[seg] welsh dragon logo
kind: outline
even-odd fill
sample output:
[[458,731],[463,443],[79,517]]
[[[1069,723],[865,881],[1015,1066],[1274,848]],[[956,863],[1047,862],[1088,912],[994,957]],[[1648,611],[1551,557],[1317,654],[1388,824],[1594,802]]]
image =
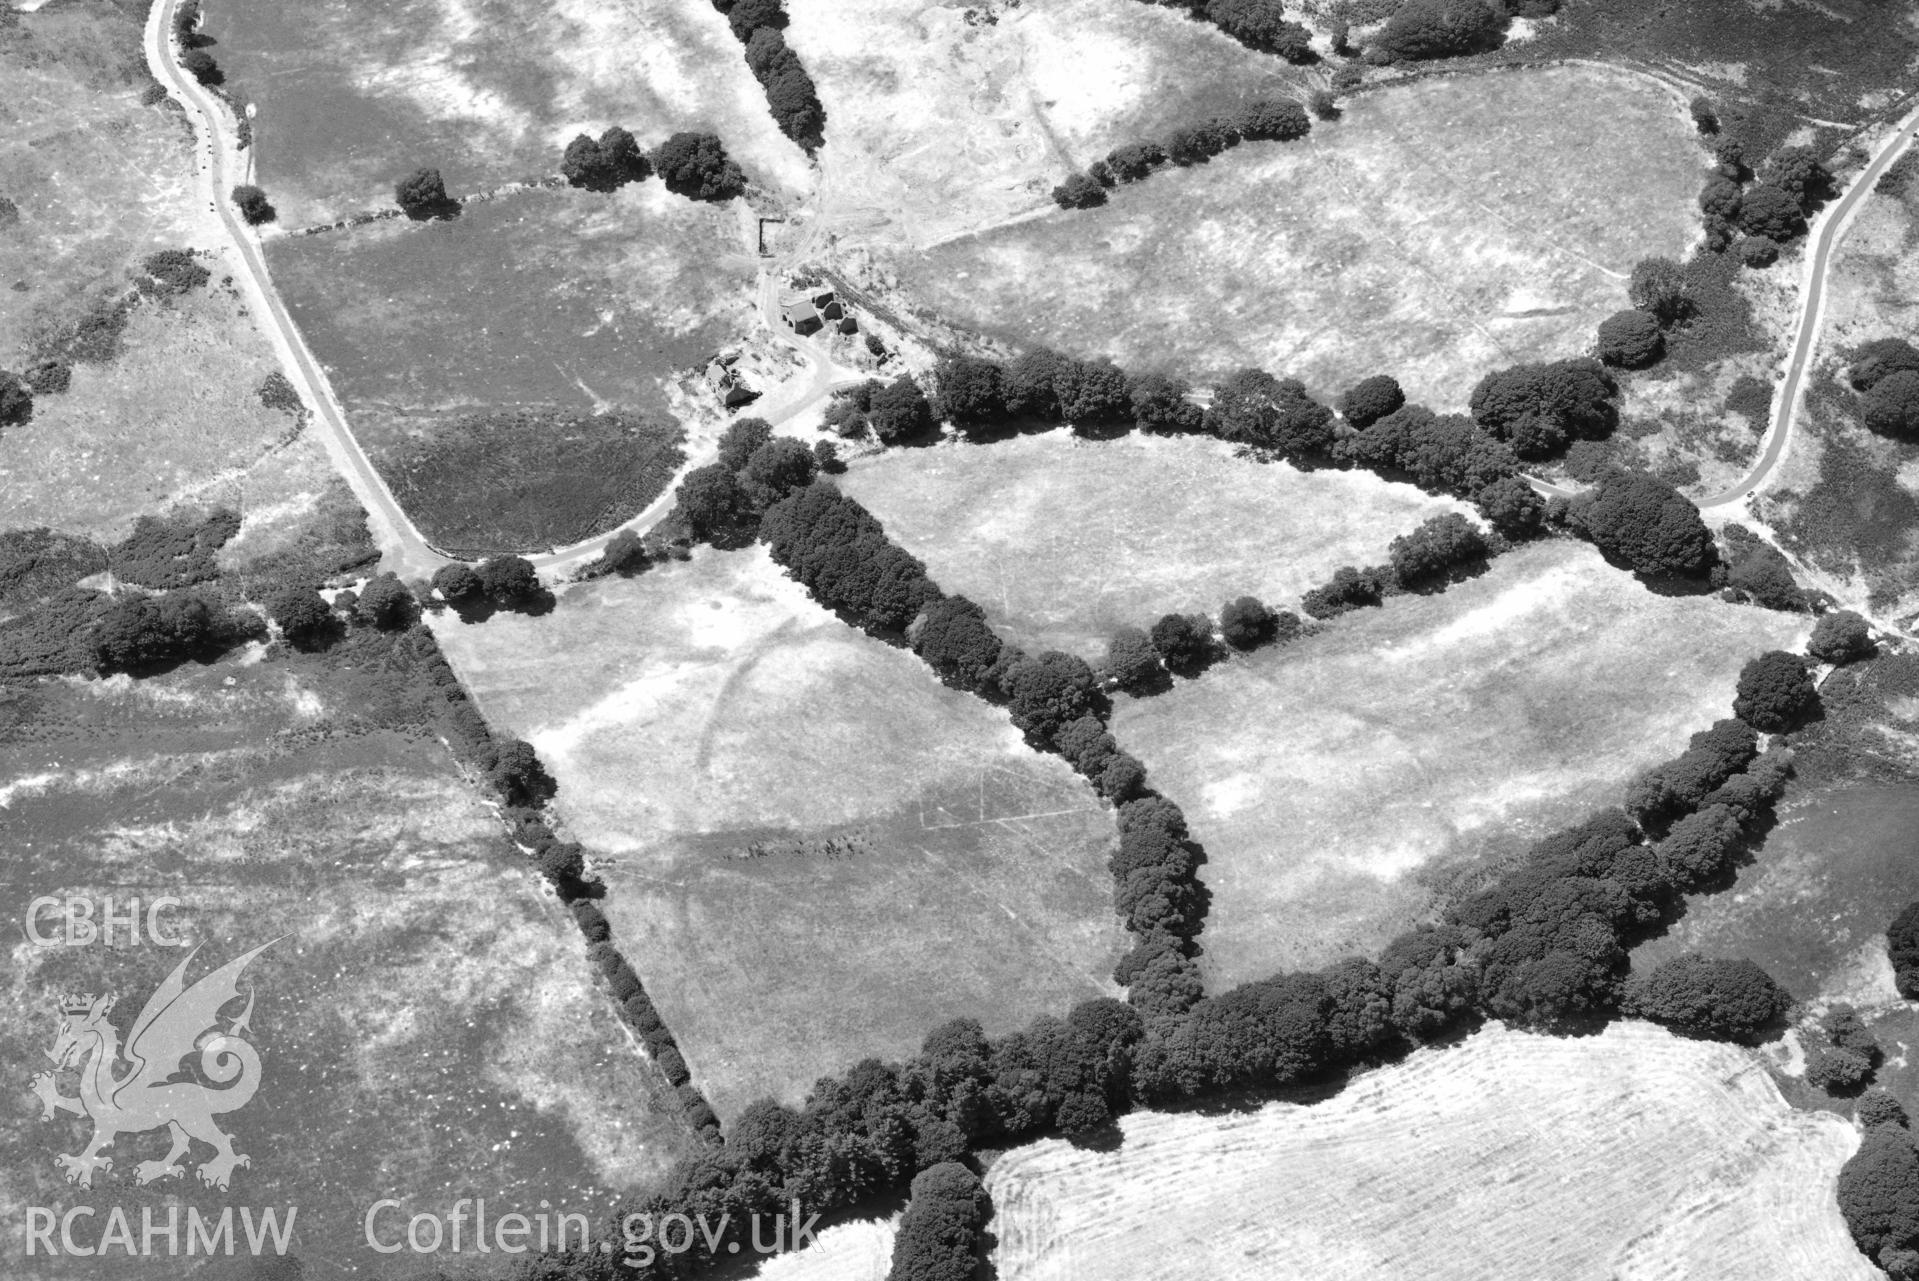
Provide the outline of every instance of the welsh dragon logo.
[[[188,986],[183,976],[198,947],[156,988],[129,1029],[123,1049],[119,1031],[107,1020],[117,1000],[114,995],[70,994],[62,999],[63,1023],[48,1058],[61,1070],[80,1065],[79,1096],[61,1096],[50,1071],[37,1074],[31,1087],[43,1104],[43,1119],[53,1119],[57,1110],[85,1116],[94,1122],[94,1136],[81,1154],[57,1156],[68,1182],[91,1188],[95,1172],[111,1170],[114,1160],[101,1154],[120,1136],[166,1127],[173,1146],[162,1159],[138,1162],[134,1172],[138,1185],[180,1176],[193,1139],[213,1147],[216,1155],[196,1169],[200,1181],[211,1188],[227,1189],[235,1167],[251,1165],[213,1119],[244,1107],[257,1091],[261,1070],[259,1054],[241,1034],[249,1031],[254,998],[249,984],[245,1007],[222,1032],[220,1010],[241,995],[236,982],[244,968],[272,942],[244,954]],[[220,1088],[212,1088],[182,1077],[182,1061],[198,1047],[200,1071]],[[115,1067],[124,1061],[128,1070],[116,1076]]]

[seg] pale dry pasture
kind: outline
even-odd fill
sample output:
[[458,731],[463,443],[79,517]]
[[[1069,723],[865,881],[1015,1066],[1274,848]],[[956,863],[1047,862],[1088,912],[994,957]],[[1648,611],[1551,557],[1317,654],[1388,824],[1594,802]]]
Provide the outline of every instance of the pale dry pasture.
[[291,226],[334,220],[364,208],[392,205],[393,183],[419,165],[439,167],[450,191],[466,195],[520,179],[557,173],[562,150],[574,134],[623,124],[647,148],[679,129],[716,132],[752,178],[776,191],[797,196],[812,186],[811,172],[801,149],[780,134],[724,17],[704,0],[526,3],[521,0],[413,0],[371,8],[338,0],[291,9],[268,0],[208,9],[208,28],[220,42],[214,51],[241,98],[256,104],[257,175]]
[[1836,1116],[1791,1110],[1756,1055],[1728,1045],[1683,1041],[1649,1025],[1620,1022],[1597,1036],[1549,1039],[1491,1026],[1456,1047],[1428,1050],[1362,1076],[1334,1098],[1308,1106],[1279,1102],[1228,1115],[1138,1113],[1121,1120],[1124,1142],[1115,1150],[1095,1152],[1050,1139],[1007,1153],[988,1171],[999,1275],[1007,1281],[1166,1281],[1198,1276],[1263,1281],[1480,1281],[1487,1277],[1595,1281],[1869,1281],[1880,1274],[1851,1244],[1833,1192],[1838,1169],[1858,1146],[1857,1131]]
[[828,116],[821,201],[824,224],[850,244],[922,246],[1051,208],[1050,191],[1064,176],[1121,143],[1229,112],[1251,97],[1296,95],[1308,74],[1268,55],[1250,51],[1208,24],[1189,20],[1174,9],[1130,0],[1062,0],[1046,4],[957,6],[914,0],[792,0],[787,38],[813,76]]
[[1285,463],[1263,465],[1233,457],[1233,447],[1207,438],[1134,435],[1095,443],[1062,430],[984,445],[953,442],[930,450],[889,451],[855,463],[840,487],[878,516],[892,538],[921,559],[945,591],[974,598],[1003,635],[1030,651],[1060,648],[1097,662],[1117,627],[1148,627],[1167,611],[1217,613],[1226,601],[1250,593],[1276,608],[1298,609],[1298,598],[1341,566],[1382,563],[1392,539],[1437,514],[1470,508],[1360,471],[1302,472]]
[[1331,394],[1375,372],[1394,374],[1412,397],[1441,409],[1463,408],[1474,381],[1494,366],[1585,353],[1600,319],[1625,306],[1626,273],[1644,255],[1681,255],[1698,233],[1695,200],[1706,160],[1678,98],[1663,84],[1625,71],[1567,66],[1427,80],[1360,95],[1301,142],[1244,144],[1200,166],[1164,170],[1113,192],[1106,207],[1052,212],[1026,221],[883,259],[881,274],[909,304],[994,338],[1109,356],[1130,369],[1163,369],[1202,379],[1250,364],[1302,378],[1315,393]]
[[1160,696],[1122,702],[1111,723],[1118,740],[1146,765],[1153,784],[1180,804],[1209,857],[1200,874],[1212,893],[1201,964],[1215,989],[1355,954],[1370,955],[1427,913],[1459,876],[1599,807],[1619,804],[1634,772],[1684,751],[1687,736],[1730,714],[1736,677],[1745,660],[1771,647],[1797,648],[1809,628],[1803,617],[1691,598],[1656,596],[1582,544],[1550,541],[1497,557],[1488,573],[1433,596],[1406,596],[1335,619],[1318,635],[1230,660]]
[[618,939],[679,1042],[698,1084],[725,1120],[762,1094],[798,1104],[814,1080],[870,1056],[906,1057],[940,1021],[968,1015],[997,1035],[1092,996],[1115,994],[1110,970],[1125,948],[1104,857],[1114,835],[1112,814],[1064,763],[1026,747],[1002,710],[942,685],[914,655],[865,636],[820,609],[759,550],[705,551],[634,577],[572,587],[542,619],[502,614],[472,627],[442,615],[432,626],[494,726],[530,741],[560,784],[556,810],[610,885],[604,906]]

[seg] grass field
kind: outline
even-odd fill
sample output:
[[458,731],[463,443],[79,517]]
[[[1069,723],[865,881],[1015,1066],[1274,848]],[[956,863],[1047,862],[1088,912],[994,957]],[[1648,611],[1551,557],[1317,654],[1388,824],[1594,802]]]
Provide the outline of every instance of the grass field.
[[[1066,174],[1119,144],[1234,109],[1247,98],[1291,92],[1309,73],[1239,45],[1212,26],[1136,0],[1060,0],[1042,5],[945,6],[910,0],[790,0],[788,40],[815,79],[828,116],[824,218],[848,243],[920,246],[1050,206],[1050,190]],[[989,9],[996,21],[977,21]]]
[[[687,1143],[673,1096],[645,1065],[592,980],[576,927],[515,852],[472,786],[431,736],[394,727],[392,676],[369,651],[355,667],[302,656],[261,659],[258,650],[142,681],[47,681],[0,692],[0,798],[10,853],[0,906],[16,922],[35,895],[173,895],[184,901],[168,922],[206,949],[197,965],[280,937],[248,972],[258,982],[253,1039],[265,1064],[259,1096],[225,1123],[254,1164],[237,1172],[231,1194],[201,1191],[193,1179],[140,1189],[130,1179],[134,1160],[160,1154],[163,1135],[126,1136],[115,1145],[116,1166],[90,1194],[62,1183],[53,1155],[76,1150],[88,1131],[80,1120],[43,1121],[30,1099],[0,1116],[9,1275],[101,1276],[97,1259],[18,1274],[24,1205],[123,1204],[137,1220],[139,1205],[297,1204],[305,1274],[413,1275],[418,1261],[374,1256],[361,1241],[366,1206],[387,1195],[438,1214],[475,1192],[529,1211],[542,1199],[590,1212],[664,1168]],[[152,946],[36,949],[17,941],[0,1046],[20,1097],[56,1030],[58,992],[118,990],[121,1030],[181,954]],[[151,1276],[182,1277],[197,1261],[172,1260],[141,1269]]]
[[1820,346],[1790,453],[1762,498],[1761,512],[1822,575],[1821,585],[1850,604],[1887,617],[1907,617],[1919,611],[1919,445],[1872,433],[1860,421],[1859,398],[1844,378],[1850,352],[1868,340],[1891,336],[1910,338],[1919,319],[1919,270],[1912,251],[1919,246],[1919,191],[1871,196],[1855,218],[1829,276]]
[[1285,464],[1264,466],[1233,458],[1231,447],[1207,439],[1134,436],[1094,443],[1056,431],[982,446],[956,444],[931,450],[893,451],[857,462],[840,484],[884,522],[891,537],[921,558],[944,590],[975,598],[1005,635],[1031,651],[1059,647],[1097,660],[1117,626],[1148,626],[1168,610],[1216,612],[1225,601],[1248,592],[1277,607],[1297,607],[1297,597],[1343,565],[1382,562],[1391,540],[1430,516],[1464,506],[1359,472],[1302,473]]
[[1696,235],[1695,197],[1705,159],[1677,96],[1654,81],[1619,71],[1564,67],[1419,82],[1354,98],[1340,123],[1319,125],[1304,144],[1248,144],[1194,169],[1165,171],[1117,192],[1104,209],[1055,212],[887,262],[910,302],[997,338],[1110,356],[1130,368],[1176,370],[1196,378],[1250,364],[1292,374],[1324,394],[1378,372],[1394,373],[1413,397],[1443,409],[1462,407],[1475,380],[1491,366],[1583,353],[1599,320],[1623,306],[1625,273],[1643,255],[1680,253]]
[[1623,1024],[1592,1037],[1552,1039],[1489,1027],[1459,1046],[1423,1052],[1362,1077],[1338,1096],[1310,1107],[1278,1102],[1239,1115],[1137,1114],[1122,1120],[1123,1147],[1089,1152],[1051,1139],[1002,1156],[986,1177],[996,1207],[997,1273],[1007,1281],[1157,1281],[1196,1276],[1445,1281],[1548,1276],[1566,1281],[1717,1279],[1869,1281],[1879,1272],[1852,1247],[1832,1191],[1839,1167],[1858,1146],[1857,1131],[1835,1117],[1792,1111],[1753,1055],[1729,1046],[1682,1041],[1647,1025]]
[[[277,283],[316,356],[324,363],[361,442],[429,539],[454,547],[537,549],[615,525],[651,501],[670,472],[648,461],[678,433],[667,383],[752,324],[751,268],[740,259],[737,220],[731,211],[684,201],[651,180],[606,196],[570,191],[525,193],[468,208],[455,222],[420,225],[393,219],[347,232],[276,240],[268,249]],[[550,432],[510,433],[490,447],[462,424],[474,414],[521,412],[592,415],[606,409],[647,419],[646,442],[637,445],[615,416],[583,419],[577,442],[559,449]]]
[[156,249],[210,244],[218,229],[213,215],[184,191],[188,176],[187,132],[181,114],[139,104],[141,89],[152,83],[140,48],[144,9],[99,4],[63,5],[20,15],[0,38],[0,72],[8,88],[0,113],[0,192],[18,206],[21,221],[0,235],[0,289],[9,290],[7,306],[0,307],[0,368],[18,369],[32,340],[42,331],[75,319],[90,303],[125,291],[127,270]]
[[75,364],[67,393],[37,397],[32,421],[0,431],[0,491],[5,493],[7,523],[26,527],[41,524],[111,540],[125,535],[137,514],[161,510],[176,502],[243,501],[250,473],[293,428],[293,419],[262,404],[256,392],[265,375],[277,367],[269,348],[231,291],[220,287],[215,285],[162,303],[145,302],[130,316],[120,356],[107,364]]
[[1156,786],[1180,803],[1210,859],[1202,874],[1213,895],[1202,964],[1215,988],[1378,948],[1427,912],[1451,879],[1601,805],[1618,804],[1633,772],[1682,751],[1688,734],[1729,713],[1736,676],[1745,660],[1768,647],[1797,644],[1807,629],[1797,617],[1692,598],[1656,597],[1582,544],[1555,542],[1524,547],[1495,561],[1490,572],[1433,597],[1408,596],[1341,618],[1319,636],[1235,660],[1156,698],[1124,701],[1112,721],[1116,738],[1145,763]]
[[1061,762],[1028,750],[1001,711],[943,686],[910,654],[872,640],[832,619],[756,550],[700,554],[691,562],[567,590],[555,612],[541,619],[502,615],[472,628],[443,616],[435,630],[491,719],[533,742],[560,782],[559,813],[603,866],[616,933],[685,1051],[697,1082],[725,1118],[762,1093],[797,1101],[816,1078],[870,1055],[904,1056],[944,1019],[971,1014],[999,1032],[1111,989],[1109,970],[1123,947],[1103,859],[1113,831],[1111,815]]
[[369,9],[340,0],[290,10],[272,0],[242,0],[234,5],[208,6],[207,30],[219,43],[212,49],[242,100],[256,104],[257,174],[290,226],[329,221],[359,209],[391,204],[394,182],[421,164],[440,168],[451,192],[471,193],[525,177],[557,173],[563,147],[576,133],[621,123],[649,148],[677,129],[716,131],[751,177],[777,191],[797,192],[811,185],[804,155],[778,131],[724,18],[703,0],[529,3],[524,0],[410,0]]

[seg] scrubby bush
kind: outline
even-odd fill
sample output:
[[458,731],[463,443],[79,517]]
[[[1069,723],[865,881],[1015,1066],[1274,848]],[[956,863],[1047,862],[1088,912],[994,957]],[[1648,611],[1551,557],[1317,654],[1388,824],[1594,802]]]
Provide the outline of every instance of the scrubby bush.
[[1633,369],[1642,368],[1657,361],[1663,352],[1663,337],[1658,320],[1650,313],[1635,309],[1618,311],[1601,323],[1597,331],[1596,351],[1601,361],[1609,365]]
[[720,139],[715,134],[681,131],[671,135],[656,148],[651,158],[653,167],[670,191],[696,201],[726,201],[743,194],[746,179],[739,168],[728,156]]
[[1280,379],[1257,368],[1244,368],[1228,377],[1217,389],[1203,417],[1204,430],[1220,439],[1268,448],[1287,458],[1314,458],[1328,453],[1334,439],[1332,411],[1307,396],[1303,384],[1295,379]]
[[1869,657],[1876,651],[1868,622],[1856,612],[1842,610],[1828,614],[1819,620],[1808,642],[1808,651],[1812,657],[1822,662],[1841,665]]
[[1703,96],[1695,96],[1689,102],[1689,112],[1698,132],[1705,135],[1710,135],[1718,132],[1720,125],[1716,107],[1711,100]]
[[1309,616],[1319,619],[1332,618],[1358,608],[1374,606],[1380,604],[1384,591],[1384,578],[1380,571],[1371,567],[1363,569],[1347,566],[1338,569],[1327,584],[1309,590],[1302,598],[1302,607]]
[[1670,485],[1644,472],[1619,472],[1602,479],[1593,492],[1574,501],[1572,509],[1576,520],[1602,552],[1626,564],[1633,572],[1657,576],[1701,577],[1708,572],[1716,556],[1712,537],[1695,506]]
[[439,170],[434,168],[422,168],[412,172],[396,184],[395,201],[409,218],[423,219],[447,216],[455,206],[449,197]]
[[1166,434],[1187,434],[1201,431],[1204,423],[1204,410],[1187,399],[1191,388],[1182,380],[1156,374],[1147,374],[1133,378],[1129,390],[1129,403],[1134,420],[1141,430]]
[[1484,558],[1488,550],[1484,536],[1472,522],[1459,513],[1449,512],[1427,519],[1411,533],[1394,538],[1389,547],[1389,559],[1395,576],[1402,585],[1412,587],[1445,577],[1461,566]]
[[0,426],[19,425],[31,421],[33,410],[33,395],[18,376],[9,371],[0,370]]
[[216,647],[220,639],[218,621],[207,601],[196,593],[178,591],[155,597],[129,596],[116,600],[100,618],[93,637],[97,665],[107,672],[136,671],[205,653]]
[[251,184],[240,184],[233,188],[230,197],[247,225],[258,226],[273,222],[277,219],[277,211],[261,187]]
[[[72,370],[69,361],[57,358],[51,358],[38,361],[27,367],[19,378],[34,396],[63,393],[70,388]],[[0,373],[0,383],[4,382],[5,375]]]
[[185,250],[169,249],[150,254],[142,263],[142,269],[161,292],[179,294],[204,285],[210,280],[210,272],[196,260],[193,254]]
[[903,374],[891,382],[874,388],[867,410],[867,422],[873,426],[873,433],[886,445],[920,435],[933,426],[933,405],[927,404],[927,394],[911,374]]
[[1247,141],[1291,141],[1305,136],[1311,131],[1311,121],[1299,103],[1290,99],[1259,99],[1248,103],[1241,113],[1237,123],[1240,136]]
[[1748,959],[1716,960],[1688,952],[1658,965],[1649,975],[1628,985],[1623,1005],[1628,1013],[1662,1024],[1683,1035],[1753,1045],[1766,1039],[1791,1005],[1791,999],[1764,970]]
[[1305,27],[1286,18],[1282,0],[1207,0],[1204,10],[1205,16],[1227,34],[1250,48],[1278,55],[1291,62],[1304,63],[1316,60],[1310,46],[1310,34]]
[[289,585],[274,594],[268,603],[268,613],[290,643],[300,648],[310,647],[325,639],[334,626],[331,610],[327,603],[313,587]]
[[1738,242],[1737,249],[1741,262],[1748,267],[1758,269],[1773,265],[1777,260],[1779,253],[1779,243],[1768,235],[1746,236]]
[[1398,59],[1433,59],[1469,54],[1498,46],[1505,26],[1505,16],[1482,0],[1404,0],[1375,39],[1376,47]]
[[1105,204],[1107,200],[1106,189],[1097,179],[1086,173],[1073,173],[1053,189],[1052,198],[1061,208],[1074,209],[1090,208]]
[[1222,638],[1232,648],[1244,651],[1253,649],[1274,639],[1278,629],[1278,616],[1266,605],[1253,596],[1242,596],[1229,602],[1220,610],[1219,625]]
[[1756,729],[1769,732],[1781,732],[1793,728],[1818,705],[1818,693],[1804,659],[1788,651],[1772,650],[1748,661],[1740,672],[1734,704],[1734,714]]
[[225,81],[224,73],[211,54],[200,48],[194,48],[186,51],[180,58],[182,67],[202,85],[213,86],[221,84]]
[[1511,541],[1521,541],[1538,535],[1544,524],[1545,503],[1531,485],[1517,476],[1507,476],[1484,487],[1472,498],[1475,506],[1496,532]]
[[360,621],[382,630],[392,630],[410,625],[414,619],[415,610],[413,597],[395,573],[388,571],[378,575],[369,580],[355,602],[355,615]]
[[1680,264],[1670,258],[1655,256],[1639,260],[1632,268],[1628,285],[1628,297],[1634,308],[1647,312],[1664,324],[1671,324],[1687,316],[1692,308],[1687,274]]
[[1110,638],[1101,668],[1107,679],[1124,692],[1138,694],[1149,692],[1164,684],[1165,674],[1160,655],[1145,631],[1136,627],[1122,627]]

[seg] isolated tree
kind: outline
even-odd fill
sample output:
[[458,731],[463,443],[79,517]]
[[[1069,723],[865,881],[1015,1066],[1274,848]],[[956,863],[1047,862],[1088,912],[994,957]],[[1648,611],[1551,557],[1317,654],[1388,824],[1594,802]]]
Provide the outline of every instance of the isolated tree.
[[332,613],[328,604],[313,587],[289,585],[276,592],[268,603],[268,614],[279,627],[287,640],[297,648],[307,648],[322,640],[333,627]]
[[1272,610],[1253,596],[1242,596],[1227,603],[1220,612],[1219,627],[1222,638],[1232,648],[1244,651],[1251,650],[1274,639],[1277,629],[1277,617]]
[[1663,351],[1663,336],[1657,318],[1647,311],[1631,309],[1616,312],[1599,325],[1595,352],[1605,364],[1633,369],[1642,368],[1657,361]]
[[1398,381],[1389,375],[1379,374],[1363,379],[1345,392],[1339,399],[1338,406],[1341,416],[1353,427],[1363,429],[1400,408],[1406,403],[1406,397]]
[[1247,141],[1291,141],[1305,136],[1311,131],[1311,122],[1304,108],[1297,102],[1290,99],[1256,99],[1243,108],[1237,123],[1240,136]]
[[1869,341],[1861,345],[1855,353],[1848,372],[1849,381],[1859,391],[1869,391],[1881,380],[1894,372],[1903,371],[1919,372],[1919,350],[1904,338],[1888,337]]
[[1574,502],[1575,516],[1601,551],[1623,562],[1635,572],[1657,576],[1701,577],[1708,572],[1716,557],[1712,536],[1694,505],[1670,485],[1645,472],[1617,472],[1601,480],[1593,492]]
[[567,145],[562,155],[561,172],[571,186],[593,190],[607,191],[613,188],[598,141],[586,134],[582,133],[575,136]]
[[1105,674],[1119,689],[1132,694],[1146,693],[1162,683],[1165,675],[1159,653],[1144,630],[1134,627],[1122,627],[1110,638],[1102,668]]
[[1137,181],[1147,176],[1157,167],[1167,161],[1166,151],[1157,142],[1147,141],[1121,145],[1106,156],[1107,167],[1117,182],[1126,183]]
[[370,579],[356,601],[355,610],[356,617],[367,624],[383,630],[391,630],[411,623],[414,609],[413,597],[395,573],[387,571]]
[[1424,59],[1457,56],[1498,46],[1503,32],[1506,17],[1482,0],[1404,0],[1375,39],[1376,46],[1397,59]]
[[739,472],[756,451],[769,442],[773,436],[773,425],[762,417],[748,416],[736,420],[725,429],[718,442],[718,463],[730,471]]
[[1130,408],[1136,424],[1141,430],[1166,434],[1188,434],[1200,431],[1204,420],[1203,410],[1189,400],[1190,386],[1183,380],[1158,374],[1146,374],[1133,377],[1129,391]]
[[484,595],[484,589],[478,576],[471,565],[456,561],[437,568],[431,579],[431,586],[448,603],[458,606],[464,602],[475,601]]
[[1070,209],[1082,209],[1096,207],[1107,202],[1106,188],[1093,176],[1083,172],[1070,174],[1062,183],[1053,189],[1052,197],[1060,207]]
[[1809,654],[1818,661],[1841,665],[1869,657],[1876,651],[1868,622],[1856,612],[1843,610],[1824,615],[1815,627],[1807,646]]
[[445,215],[452,203],[449,198],[439,169],[423,168],[411,173],[396,184],[395,193],[396,202],[409,218],[424,219]]
[[881,443],[892,443],[921,435],[933,425],[932,408],[915,378],[910,373],[874,390],[870,393],[868,422]]
[[231,199],[249,225],[258,226],[277,220],[277,212],[262,189],[258,185],[242,184],[234,187],[231,194]]
[[1806,230],[1799,201],[1787,191],[1769,184],[1759,183],[1743,192],[1737,221],[1740,228],[1750,235],[1768,237],[1777,242],[1789,241]]
[[1865,394],[1862,401],[1864,423],[1873,431],[1901,438],[1919,438],[1919,372],[1900,369],[1879,378]]
[[0,370],[0,426],[19,425],[31,420],[33,409],[33,396],[21,379],[10,371]]
[[1698,132],[1707,135],[1717,133],[1720,125],[1716,108],[1710,99],[1703,96],[1696,96],[1689,102],[1689,112]]
[[1818,703],[1818,693],[1804,659],[1799,655],[1781,650],[1770,650],[1747,662],[1742,669],[1738,680],[1733,708],[1736,715],[1758,731],[1781,732],[1794,728]]
[[1762,1042],[1791,1005],[1791,998],[1760,967],[1748,959],[1717,960],[1689,952],[1660,964],[1645,978],[1629,985],[1624,1003],[1628,1012],[1672,1028],[1683,1035],[1752,1045]]
[[725,201],[742,194],[745,186],[744,175],[728,156],[720,139],[714,134],[682,131],[669,136],[653,153],[653,167],[670,191],[688,198],[701,201]]

